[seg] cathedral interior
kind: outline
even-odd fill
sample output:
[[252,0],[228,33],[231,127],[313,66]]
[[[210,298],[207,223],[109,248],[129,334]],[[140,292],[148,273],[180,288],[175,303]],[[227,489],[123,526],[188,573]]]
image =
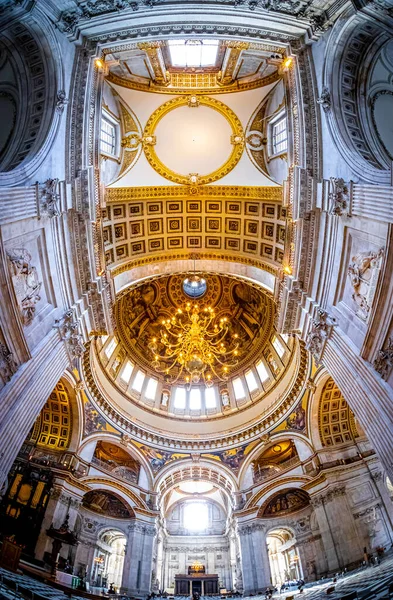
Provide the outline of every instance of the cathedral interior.
[[393,586],[393,0],[1,0],[0,15],[0,600],[87,598],[119,594],[127,598],[144,598],[148,595],[246,597],[285,589],[313,600],[324,596],[381,599]]

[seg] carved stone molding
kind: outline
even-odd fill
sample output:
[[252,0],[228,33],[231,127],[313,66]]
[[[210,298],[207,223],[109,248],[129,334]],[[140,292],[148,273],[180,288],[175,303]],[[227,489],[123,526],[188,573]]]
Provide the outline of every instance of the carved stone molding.
[[136,521],[133,521],[127,528],[129,532],[131,532],[135,531],[136,532],[141,533],[150,537],[154,536],[157,533],[155,525],[143,524]]
[[7,255],[11,273],[11,277],[22,321],[23,325],[27,326],[31,324],[35,316],[36,306],[41,299],[40,292],[43,283],[39,281],[36,267],[31,264],[32,257],[28,251],[23,247],[15,248],[7,249]]
[[371,473],[372,479],[376,482],[382,481],[383,479],[383,475],[382,471],[375,471]]
[[335,499],[346,495],[346,490],[345,485],[339,485],[330,489],[325,493],[320,494],[317,496],[310,498],[311,504],[314,508],[317,508],[325,505],[331,502]]
[[312,355],[317,365],[321,363],[323,353],[326,343],[330,336],[333,328],[336,324],[335,319],[328,314],[324,309],[319,308],[317,311],[316,317],[312,320],[310,329],[307,336],[306,347]]
[[65,90],[60,90],[57,92],[56,99],[56,111],[60,113],[64,111],[65,106],[68,104],[69,100],[67,99]]
[[238,532],[239,536],[249,535],[255,532],[255,531],[259,531],[266,532],[267,528],[267,525],[260,523],[250,523],[252,524],[240,525],[238,527]]
[[14,373],[17,371],[18,366],[14,359],[13,354],[8,348],[4,342],[0,340],[0,376],[5,383],[9,381]]
[[58,328],[61,338],[66,344],[67,350],[69,354],[71,361],[75,361],[82,356],[85,350],[85,346],[83,342],[83,337],[79,331],[79,323],[74,316],[74,311],[70,308],[61,320],[56,320],[55,327]]
[[342,178],[334,178],[330,178],[329,187],[328,200],[329,198],[329,210],[330,214],[337,216],[347,216],[349,211],[350,203],[349,187]]
[[391,336],[388,340],[387,346],[384,348],[379,350],[373,364],[374,368],[381,376],[385,380],[387,380],[392,370],[393,364],[393,339]]
[[37,184],[38,192],[38,196],[40,204],[40,214],[44,216],[48,216],[50,218],[58,217],[61,213],[60,214],[59,203],[60,198],[59,187],[59,179],[55,178],[46,180],[43,184]]
[[317,99],[317,103],[322,106],[324,112],[329,112],[331,109],[331,98],[329,89],[327,87],[323,87],[322,91],[320,95]]
[[366,509],[360,512],[352,514],[355,520],[366,516],[375,514],[376,510],[380,508],[381,505],[378,503],[373,506]]

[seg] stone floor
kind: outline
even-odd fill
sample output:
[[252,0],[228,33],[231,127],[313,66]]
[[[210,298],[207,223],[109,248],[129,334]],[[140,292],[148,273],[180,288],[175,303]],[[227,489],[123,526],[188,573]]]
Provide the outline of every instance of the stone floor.
[[[286,591],[281,594],[275,593],[273,597],[279,599],[284,600],[295,595],[295,600],[320,600],[325,597],[331,600],[338,600],[343,596],[357,590],[360,600],[381,600],[388,597],[388,590],[393,581],[393,555],[383,559],[380,565],[366,568],[353,572],[338,580],[336,584],[330,579],[306,586],[302,594],[296,590]],[[69,596],[66,596],[63,592],[29,577],[0,568],[0,600],[23,600],[27,597],[33,600],[69,600]],[[258,596],[245,596],[243,600],[263,600],[265,595]],[[189,600],[189,596],[176,596],[175,600]],[[335,591],[327,596],[326,590],[334,585]],[[73,600],[85,600],[76,594],[71,596]],[[211,598],[202,596],[200,600],[212,600]]]

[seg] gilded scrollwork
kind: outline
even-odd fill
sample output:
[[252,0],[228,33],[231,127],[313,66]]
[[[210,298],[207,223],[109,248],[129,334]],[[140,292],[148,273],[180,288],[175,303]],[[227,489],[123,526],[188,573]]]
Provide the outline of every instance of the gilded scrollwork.
[[[143,146],[146,158],[154,170],[162,176],[169,180],[182,185],[203,185],[210,184],[228,174],[238,163],[243,153],[244,143],[240,142],[244,139],[244,135],[242,125],[239,119],[229,107],[214,98],[201,95],[197,96],[180,96],[170,100],[162,105],[151,115],[146,124],[143,136],[145,142]],[[184,106],[206,106],[215,110],[226,118],[232,129],[232,139],[237,141],[232,143],[232,150],[229,158],[216,170],[206,175],[198,175],[196,181],[192,181],[190,178],[192,174],[184,175],[175,172],[166,166],[158,157],[154,147],[155,143],[155,133],[158,123],[171,111]],[[153,140],[148,143],[147,140]]]

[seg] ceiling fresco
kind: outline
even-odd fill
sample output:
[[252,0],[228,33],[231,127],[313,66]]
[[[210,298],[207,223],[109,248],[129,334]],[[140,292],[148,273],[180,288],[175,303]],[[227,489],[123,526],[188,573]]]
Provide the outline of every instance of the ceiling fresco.
[[[231,370],[231,376],[252,362],[262,351],[272,332],[275,310],[275,306],[271,298],[259,289],[252,287],[246,283],[237,281],[228,277],[211,274],[206,276],[207,292],[197,303],[201,310],[210,306],[214,309],[217,322],[222,318],[228,318],[231,325],[228,335],[237,334],[239,342],[239,358],[237,366]],[[153,336],[159,338],[159,333],[162,327],[161,322],[175,314],[177,308],[183,308],[190,300],[182,290],[183,273],[158,279],[142,285],[123,295],[116,304],[115,310],[118,334],[133,361],[155,374],[151,366],[153,355],[149,348]],[[163,345],[159,345],[157,354],[164,355],[166,350]],[[229,339],[224,341],[229,343]]]

